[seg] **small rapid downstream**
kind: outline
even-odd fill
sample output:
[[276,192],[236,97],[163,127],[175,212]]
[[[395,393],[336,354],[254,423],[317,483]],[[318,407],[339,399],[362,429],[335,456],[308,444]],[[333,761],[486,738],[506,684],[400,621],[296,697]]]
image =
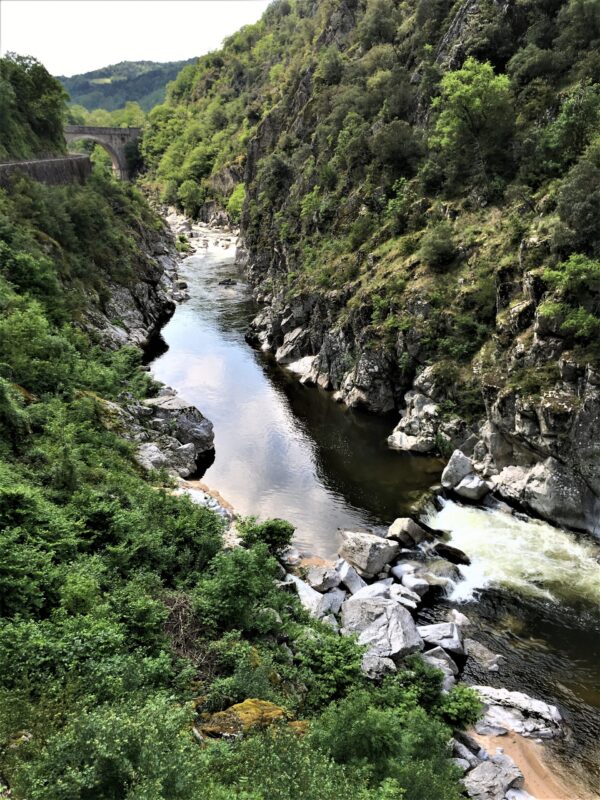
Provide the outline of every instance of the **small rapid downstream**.
[[[197,228],[209,243],[184,261],[179,272],[188,284],[189,300],[180,306],[152,348],[152,374],[191,401],[214,423],[216,457],[202,479],[225,497],[240,514],[286,517],[296,526],[299,548],[330,558],[336,552],[338,527],[383,529],[397,516],[405,515],[420,496],[440,479],[441,461],[399,454],[386,448],[386,439],[396,420],[354,413],[334,403],[328,393],[300,385],[293,374],[280,368],[271,357],[253,350],[243,340],[247,326],[258,309],[234,261],[235,249],[231,236],[226,249],[214,243],[229,237]],[[574,733],[556,746],[568,757],[569,766],[600,794],[600,568],[597,560],[600,544],[542,523],[448,502],[440,512],[430,511],[428,524],[449,534],[451,543],[465,551],[473,560],[447,602],[461,607],[473,622],[473,636],[508,659],[498,675],[468,667],[468,680],[520,690],[560,705]],[[445,614],[444,601],[423,612],[424,619],[439,619]]]

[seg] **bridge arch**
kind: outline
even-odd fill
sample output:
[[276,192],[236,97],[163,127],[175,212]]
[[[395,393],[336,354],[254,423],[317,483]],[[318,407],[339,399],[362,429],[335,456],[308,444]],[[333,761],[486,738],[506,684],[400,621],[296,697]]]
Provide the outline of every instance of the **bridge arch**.
[[127,144],[140,138],[141,128],[125,128],[90,126],[70,125],[64,127],[64,134],[67,144],[77,140],[91,140],[102,146],[109,154],[112,160],[113,172],[116,176],[124,180],[130,179],[126,151]]

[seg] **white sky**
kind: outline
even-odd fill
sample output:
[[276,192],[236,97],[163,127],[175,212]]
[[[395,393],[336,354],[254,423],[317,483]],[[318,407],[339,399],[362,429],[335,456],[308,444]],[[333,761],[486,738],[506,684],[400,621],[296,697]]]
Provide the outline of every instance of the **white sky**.
[[9,51],[36,57],[54,75],[71,75],[86,72],[126,60],[177,61],[199,56],[219,47],[223,39],[247,24],[257,21],[269,4],[268,0],[0,0],[0,50],[2,54]]

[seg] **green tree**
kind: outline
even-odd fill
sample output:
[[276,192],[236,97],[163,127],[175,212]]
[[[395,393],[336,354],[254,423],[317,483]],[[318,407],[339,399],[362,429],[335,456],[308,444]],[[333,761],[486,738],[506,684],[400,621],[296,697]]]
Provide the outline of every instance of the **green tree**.
[[440,154],[445,163],[445,173],[452,183],[462,181],[462,174],[477,182],[489,185],[494,176],[506,174],[511,165],[511,141],[513,136],[515,116],[509,78],[505,75],[495,75],[490,63],[482,63],[471,57],[465,63],[461,69],[446,73],[440,83],[441,95],[433,100],[432,107],[438,113],[433,132],[430,138],[430,146]]

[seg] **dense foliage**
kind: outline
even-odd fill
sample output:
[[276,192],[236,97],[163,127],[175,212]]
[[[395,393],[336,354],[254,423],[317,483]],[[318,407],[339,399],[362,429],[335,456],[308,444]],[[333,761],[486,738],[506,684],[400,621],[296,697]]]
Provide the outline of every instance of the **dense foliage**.
[[60,85],[39,62],[32,58],[9,54],[0,60],[0,161],[64,153],[63,120],[65,112],[66,94]]
[[544,280],[547,272],[569,270],[570,258],[599,258],[600,6],[596,0],[521,0],[509,3],[432,0],[320,0],[277,0],[259,22],[228,39],[222,49],[185,68],[170,87],[166,103],[150,112],[143,148],[150,187],[191,214],[202,214],[212,200],[231,210],[235,220],[243,197],[242,229],[259,275],[288,296],[326,292],[334,323],[351,325],[358,349],[384,349],[406,390],[424,364],[458,365],[456,386],[468,387],[469,402],[448,398],[465,416],[482,413],[482,402],[472,403],[481,375],[492,371],[497,386],[511,367],[507,352],[516,334],[523,334],[526,348],[534,329],[512,318],[512,308],[531,299],[523,287],[528,280],[548,293],[545,313],[576,359],[597,361],[598,284],[590,284],[591,295],[583,300]]
[[123,108],[127,102],[137,102],[144,111],[148,111],[154,106],[164,101],[167,84],[175,78],[181,69],[196,60],[192,59],[187,61],[161,63],[148,61],[136,62],[122,62],[86,73],[67,77],[59,76],[60,81],[69,95],[72,103],[83,107],[88,110],[103,109],[110,112]]
[[[469,724],[478,706],[469,693],[440,694],[441,675],[416,659],[383,686],[369,685],[361,671],[361,647],[308,617],[295,598],[276,586],[280,568],[273,555],[290,540],[293,528],[282,520],[242,523],[246,547],[223,551],[221,519],[212,512],[171,493],[168,475],[142,475],[121,429],[118,403],[156,390],[149,376],[138,369],[141,353],[131,346],[109,351],[96,342],[87,312],[104,308],[112,288],[141,280],[152,266],[148,244],[163,228],[138,191],[97,171],[84,186],[48,187],[19,177],[0,198],[0,795],[31,800],[191,800],[273,800],[312,799],[398,800],[460,800],[459,772],[448,757],[449,726]],[[228,741],[196,740],[209,714],[252,697],[281,706],[280,724]],[[349,747],[341,748],[338,716],[349,731]],[[363,723],[368,731],[368,747],[358,732]],[[307,723],[293,728],[291,718]]]

